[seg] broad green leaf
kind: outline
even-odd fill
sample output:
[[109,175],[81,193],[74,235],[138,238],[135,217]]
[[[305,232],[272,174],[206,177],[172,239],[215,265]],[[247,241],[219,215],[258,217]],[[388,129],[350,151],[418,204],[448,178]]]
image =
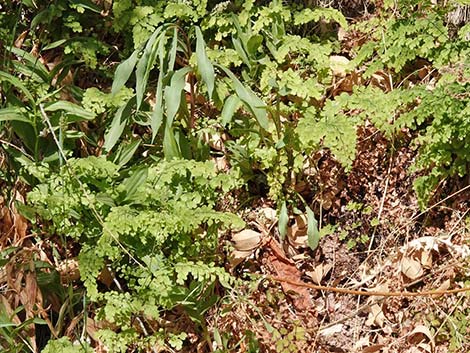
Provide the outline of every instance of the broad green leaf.
[[19,326],[18,325],[18,324],[10,322],[6,322],[4,323],[0,323],[0,328],[13,327]]
[[208,58],[207,54],[205,50],[205,44],[200,28],[196,26],[196,36],[197,40],[196,45],[196,55],[198,70],[201,76],[207,87],[209,98],[211,98],[214,90],[215,75],[214,68],[211,62]]
[[187,74],[191,71],[191,67],[185,67],[180,69],[173,74],[171,78],[170,86],[165,88],[165,100],[167,111],[167,125],[171,126],[173,124],[173,120],[179,110],[182,99],[182,94],[184,89],[185,83],[185,78]]
[[101,13],[101,8],[91,1],[85,0],[69,0],[70,3],[76,6],[78,6],[96,13]]
[[172,127],[168,125],[166,125],[164,134],[163,143],[163,151],[166,159],[169,160],[176,158],[180,158],[181,154],[179,150],[178,145],[176,141],[175,135]]
[[138,59],[139,50],[135,50],[130,57],[125,60],[119,64],[115,72],[114,79],[112,85],[112,89],[111,91],[113,95],[120,91],[128,80],[131,74],[134,69]]
[[31,124],[32,126],[33,122],[18,108],[2,108],[4,109],[0,109],[0,121],[20,121]]
[[[171,72],[174,68],[175,63],[176,59],[177,50],[178,38],[178,29],[176,26],[174,29],[172,42],[171,47],[169,53],[169,57],[167,70]],[[159,51],[159,55],[163,55],[160,53]]]
[[320,238],[320,234],[318,228],[318,223],[312,210],[307,206],[306,210],[307,214],[307,242],[311,250],[315,250],[317,248]]
[[44,110],[50,112],[61,110],[69,114],[80,117],[83,120],[92,120],[95,118],[95,114],[89,111],[88,111],[77,105],[67,101],[57,101],[45,107]]
[[49,82],[49,73],[41,70],[38,66],[30,63],[25,63],[18,61],[14,60],[11,62],[15,73],[15,75],[24,77],[37,82]]
[[155,63],[159,46],[158,43],[167,39],[165,33],[162,33],[162,27],[159,27],[152,35],[147,42],[143,53],[137,64],[136,69],[136,89],[137,109],[139,109],[143,99],[144,94],[147,84],[149,75]]
[[282,204],[280,212],[278,226],[281,242],[282,241],[284,240],[286,235],[287,235],[287,231],[289,218],[287,208],[285,200]]
[[227,74],[232,81],[234,86],[235,91],[240,99],[244,102],[245,106],[253,113],[258,123],[263,129],[267,130],[269,127],[269,122],[267,116],[266,104],[248,87],[245,87],[231,71],[222,66],[218,66]]
[[164,75],[160,74],[157,82],[156,99],[155,106],[151,116],[152,141],[152,144],[159,130],[163,120],[163,76]]
[[0,82],[4,81],[8,82],[14,86],[22,92],[23,92],[26,97],[32,103],[34,103],[34,99],[32,94],[31,93],[26,87],[19,79],[12,75],[3,71],[0,71]]
[[246,49],[248,53],[252,56],[255,56],[257,53],[258,49],[261,45],[263,41],[263,36],[261,35],[254,35],[252,36],[251,36],[247,43]]
[[106,152],[109,152],[115,145],[123,133],[124,129],[127,124],[130,117],[132,107],[135,103],[135,97],[130,99],[127,103],[119,108],[114,117],[110,128],[107,132],[104,137],[105,141],[103,147]]
[[42,51],[44,51],[56,48],[67,42],[67,40],[66,39],[62,39],[53,42],[47,45],[43,48],[42,47]]
[[33,66],[38,70],[39,70],[42,76],[46,75],[47,76],[49,72],[48,71],[48,70],[44,65],[39,59],[39,58],[30,53],[19,48],[13,47],[9,48],[9,50],[14,54],[20,57]]
[[225,101],[221,114],[221,122],[223,126],[227,125],[231,121],[234,114],[240,107],[242,104],[241,100],[237,97],[237,96],[233,95],[228,97]]
[[135,140],[130,143],[126,144],[121,144],[119,147],[113,160],[113,162],[121,167],[123,167],[132,157],[135,153],[137,149],[140,145],[141,144],[141,140]]
[[148,169],[147,167],[143,167],[134,171],[131,176],[123,181],[123,184],[126,191],[126,194],[124,200],[127,201],[132,200],[135,196],[137,191],[139,187],[140,186],[144,184],[147,178],[148,174]]
[[[164,111],[163,102],[163,87],[164,75],[161,71],[158,78],[156,94],[156,101],[154,109],[152,113],[151,119],[152,137],[152,144],[161,126],[163,121],[163,109]],[[164,41],[160,41],[158,47],[157,54],[159,58],[160,69],[164,66],[164,59],[165,55],[164,50]]]
[[248,67],[249,68],[251,68],[251,63],[243,47],[241,40],[238,38],[233,37],[232,40],[232,42],[237,53],[242,60]]

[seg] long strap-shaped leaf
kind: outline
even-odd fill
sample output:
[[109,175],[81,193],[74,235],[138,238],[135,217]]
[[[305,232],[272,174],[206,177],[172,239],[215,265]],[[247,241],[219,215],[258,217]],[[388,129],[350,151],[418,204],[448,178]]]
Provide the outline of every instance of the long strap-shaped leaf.
[[136,67],[136,91],[137,109],[139,109],[142,102],[145,90],[147,85],[149,74],[155,63],[156,59],[158,55],[159,41],[166,41],[167,38],[164,32],[162,34],[162,28],[164,27],[159,27],[152,35],[149,40],[148,40],[142,56],[139,60]]
[[201,76],[207,87],[209,97],[211,100],[215,85],[215,75],[214,68],[211,62],[208,58],[205,49],[205,44],[200,28],[196,26],[196,55],[198,70]]
[[252,112],[256,119],[258,123],[263,129],[267,130],[269,127],[269,122],[267,116],[267,106],[249,87],[245,87],[231,71],[221,65],[217,65],[217,67],[224,71],[227,76],[232,80],[235,91],[238,96],[243,102],[248,109]]

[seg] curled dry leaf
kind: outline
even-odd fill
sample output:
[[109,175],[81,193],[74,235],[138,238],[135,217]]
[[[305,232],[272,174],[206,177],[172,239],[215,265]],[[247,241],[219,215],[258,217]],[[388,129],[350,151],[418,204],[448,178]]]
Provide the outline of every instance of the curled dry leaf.
[[262,234],[258,232],[248,229],[246,229],[233,235],[232,238],[233,245],[235,249],[230,256],[230,264],[232,268],[233,268],[242,262],[251,255],[256,248],[260,245],[261,241]]
[[429,328],[423,325],[417,325],[409,335],[408,338],[408,342],[423,348],[430,353],[434,352],[435,345],[434,338]]
[[386,319],[382,309],[378,304],[373,304],[369,309],[369,314],[367,320],[365,324],[369,326],[377,325],[381,327],[384,327],[384,323]]
[[321,284],[322,279],[326,276],[333,266],[332,264],[319,264],[319,265],[315,267],[313,271],[307,271],[306,274],[311,278],[313,282],[317,284]]
[[78,261],[74,258],[75,259],[70,259],[60,262],[58,266],[57,265],[57,270],[59,273],[61,278],[61,282],[64,283],[70,283],[79,279],[80,277],[79,266]]
[[237,233],[232,236],[232,240],[234,244],[235,249],[241,251],[249,251],[253,250],[257,248],[261,241],[261,233],[249,229],[245,229]]
[[409,257],[403,257],[402,261],[401,262],[401,272],[408,278],[412,280],[414,280],[422,276],[424,272],[422,268],[421,263]]
[[214,162],[215,170],[218,172],[224,171],[228,171],[229,169],[229,164],[225,156],[221,156],[223,157],[216,157],[212,158],[213,162]]
[[363,353],[373,353],[378,352],[385,348],[387,346],[384,344],[376,344],[369,346],[363,349],[362,352]]
[[344,325],[340,323],[335,325],[319,330],[319,334],[326,337],[328,336],[331,336],[335,334],[340,333],[343,331]]
[[277,211],[274,209],[270,207],[262,207],[264,208],[260,209],[259,214],[261,217],[267,220],[272,223],[276,222],[277,220]]
[[292,226],[288,228],[287,234],[287,238],[289,242],[293,247],[298,248],[303,247],[307,247],[308,243],[307,226],[307,218],[305,214],[295,216],[295,222]]

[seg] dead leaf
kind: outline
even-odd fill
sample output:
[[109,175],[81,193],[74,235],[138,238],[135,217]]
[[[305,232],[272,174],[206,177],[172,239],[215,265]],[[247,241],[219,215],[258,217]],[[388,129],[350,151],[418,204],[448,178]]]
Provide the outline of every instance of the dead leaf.
[[403,257],[402,261],[401,262],[401,272],[407,277],[412,280],[414,280],[422,276],[423,274],[423,270],[421,265],[420,262],[408,257]]
[[61,282],[65,284],[73,282],[79,279],[80,278],[79,265],[77,260],[75,259],[69,259],[63,261],[57,266],[57,270],[59,273],[61,278]]
[[27,35],[29,31],[30,30],[25,30],[17,37],[14,43],[14,47],[19,48],[21,48],[22,47]]
[[420,258],[422,266],[429,269],[432,267],[433,260],[432,257],[432,253],[429,251],[425,250],[421,252],[421,254]]
[[[282,251],[280,251],[281,247],[273,238],[266,244],[269,245],[272,251],[268,258],[268,264],[276,276],[281,278],[296,282],[302,282],[300,272],[294,264],[290,260],[286,258]],[[297,310],[304,311],[312,308],[312,302],[309,290],[305,287],[292,284],[285,282],[281,282],[281,286],[284,292],[288,295],[295,293],[293,300],[294,305]]]
[[232,269],[241,263],[253,253],[251,250],[245,251],[235,250],[231,253],[230,258],[230,265]]
[[313,282],[319,285],[324,277],[325,277],[332,268],[334,266],[331,264],[320,264],[312,271],[307,271],[306,274],[311,278]]
[[99,281],[104,284],[109,288],[111,287],[111,286],[114,281],[115,277],[111,270],[105,265],[99,275],[98,278]]
[[[423,325],[417,325],[409,335],[407,340],[410,343],[425,349],[429,352],[434,352],[435,344],[433,336],[428,327],[427,327]],[[429,345],[426,345],[426,342],[422,342],[426,340],[426,339],[429,341]],[[421,344],[425,343],[425,345],[424,346]]]
[[274,209],[270,207],[263,207],[259,212],[260,216],[261,216],[272,223],[277,221],[277,211]]
[[381,327],[384,327],[384,323],[386,319],[381,307],[377,304],[375,304],[370,307],[369,312],[368,318],[366,321],[366,325],[370,326],[377,325]]
[[295,248],[308,247],[307,222],[307,216],[303,214],[295,216],[295,221],[292,226],[288,228],[287,235],[288,242]]
[[[449,289],[450,287],[450,279],[446,279],[437,289],[437,291],[444,291]],[[441,296],[442,296],[442,294],[432,295],[433,298],[437,298]]]
[[259,245],[261,241],[262,235],[261,233],[249,229],[245,229],[237,233],[232,236],[232,240],[234,244],[235,249],[241,251],[247,251],[256,249]]
[[379,351],[387,345],[383,344],[376,344],[365,348],[362,351],[362,353],[374,353]]
[[333,335],[337,333],[341,333],[343,329],[344,325],[342,324],[337,324],[326,328],[319,331],[319,334],[323,336],[329,336]]

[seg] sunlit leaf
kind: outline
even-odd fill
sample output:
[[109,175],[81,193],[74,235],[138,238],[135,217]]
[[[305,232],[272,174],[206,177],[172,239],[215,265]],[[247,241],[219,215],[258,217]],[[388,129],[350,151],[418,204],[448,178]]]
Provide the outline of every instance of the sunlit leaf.
[[104,137],[105,141],[103,147],[104,151],[110,151],[115,145],[123,133],[124,129],[128,122],[131,113],[132,107],[135,103],[135,98],[131,98],[126,104],[119,108],[114,117],[109,130],[107,132]]
[[33,95],[31,93],[27,88],[21,81],[21,80],[10,74],[3,71],[0,71],[0,82],[8,82],[14,86],[23,93],[30,102],[33,103],[34,101]]
[[34,124],[33,123],[28,117],[23,114],[19,108],[2,108],[4,109],[0,109],[0,121],[20,121],[25,122],[30,124]]
[[126,192],[124,200],[126,201],[131,200],[135,196],[137,191],[139,187],[140,186],[144,184],[147,178],[148,174],[148,169],[147,167],[143,167],[138,169],[134,171],[133,172],[131,176],[123,181],[123,184]]
[[287,233],[289,217],[285,200],[282,204],[279,218],[278,227],[281,240],[285,239]]
[[141,144],[141,140],[135,140],[130,143],[122,144],[121,144],[114,158],[113,162],[121,167],[127,164],[132,157],[135,153],[137,149],[140,145]]
[[202,78],[205,83],[207,87],[209,98],[211,98],[214,90],[215,75],[214,68],[211,62],[208,58],[205,49],[205,44],[200,28],[196,26],[196,36],[197,40],[196,45],[196,56],[198,68]]
[[89,111],[88,111],[77,105],[67,101],[57,101],[53,103],[48,105],[44,109],[45,111],[50,112],[61,110],[68,114],[74,115],[81,118],[83,120],[91,120],[95,118],[95,114]]
[[234,114],[240,107],[242,104],[241,100],[236,96],[234,95],[228,97],[225,102],[221,113],[221,122],[223,126],[227,125],[231,121]]
[[171,126],[174,118],[179,110],[182,98],[182,94],[184,89],[185,83],[185,78],[187,74],[191,71],[191,67],[185,67],[180,69],[173,74],[171,79],[170,86],[165,88],[165,100],[167,111],[167,125]]
[[143,99],[144,94],[147,84],[149,75],[155,63],[159,46],[158,44],[160,40],[166,41],[165,33],[162,34],[162,27],[159,27],[152,35],[147,42],[143,53],[136,66],[136,89],[137,109],[139,109]]
[[129,58],[125,60],[120,64],[118,66],[115,73],[111,93],[115,94],[120,91],[125,84],[128,80],[134,69],[138,59],[139,51],[135,50]]
[[308,238],[307,240],[308,244],[311,249],[311,250],[315,250],[317,248],[320,238],[320,234],[318,228],[318,223],[312,210],[308,207],[306,207],[307,219],[307,234]]
[[243,101],[245,105],[254,115],[258,123],[263,129],[267,130],[269,126],[269,122],[268,122],[266,105],[249,87],[245,87],[232,72],[224,67],[219,66],[227,75],[232,80],[235,91],[239,98]]

